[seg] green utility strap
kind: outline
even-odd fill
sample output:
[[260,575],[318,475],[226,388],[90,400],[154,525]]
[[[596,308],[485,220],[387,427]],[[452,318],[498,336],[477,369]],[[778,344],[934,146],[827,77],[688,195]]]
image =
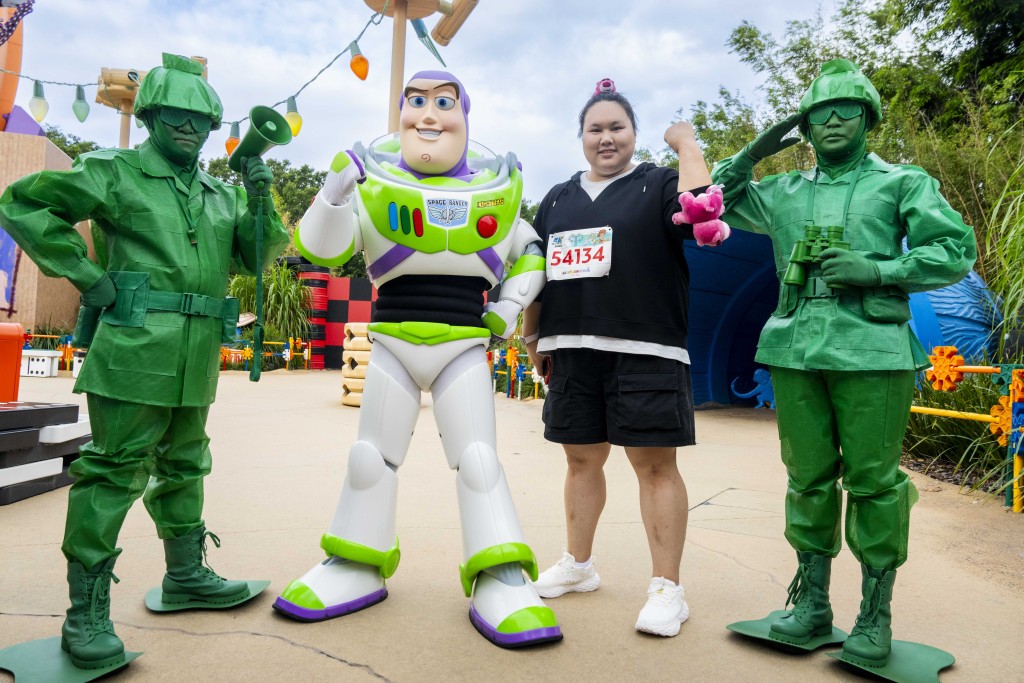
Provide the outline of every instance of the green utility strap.
[[[845,229],[847,226],[847,218],[848,210],[852,200],[855,188],[860,177],[862,171],[867,161],[867,155],[865,155],[855,168],[854,176],[848,186],[844,201],[842,216],[840,225]],[[808,199],[807,214],[807,225],[814,225],[814,209],[817,183],[820,176],[820,169],[816,167],[812,187],[812,191]]]
[[253,330],[253,359],[250,371],[250,381],[258,382],[260,378],[264,331],[263,326],[263,281],[262,262],[263,240],[263,207],[264,197],[260,196],[257,210],[256,223],[255,249],[256,261],[255,267],[256,273],[256,300],[255,307],[256,317]]

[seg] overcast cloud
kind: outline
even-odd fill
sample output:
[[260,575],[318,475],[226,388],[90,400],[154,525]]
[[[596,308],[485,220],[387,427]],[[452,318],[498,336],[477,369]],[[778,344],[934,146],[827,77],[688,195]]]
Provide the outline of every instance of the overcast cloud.
[[[524,165],[526,197],[537,202],[550,187],[586,165],[576,134],[578,112],[601,77],[611,77],[634,105],[640,120],[639,144],[661,149],[663,133],[678,109],[688,110],[697,99],[714,100],[721,84],[754,100],[759,79],[724,46],[732,29],[745,19],[780,36],[787,19],[809,19],[821,4],[828,15],[834,6],[827,0],[685,2],[678,0],[482,0],[448,47],[438,47],[449,68],[463,82],[472,99],[470,136],[498,153],[514,151]],[[182,0],[38,0],[27,18],[22,72],[37,79],[94,84],[102,67],[148,69],[160,63],[162,52],[208,57],[210,80],[225,104],[225,121],[242,119],[253,105],[275,103],[295,93],[356,36],[373,12],[360,0],[216,1]],[[336,152],[386,133],[392,25],[389,18],[367,30],[359,46],[370,61],[369,79],[362,83],[349,70],[346,54],[297,97],[304,128],[291,144],[268,155],[324,170]],[[46,86],[50,110],[45,122],[106,147],[118,145],[119,119],[113,110],[94,103],[95,87],[85,90],[93,110],[84,125],[72,116],[73,87]],[[408,29],[405,78],[418,70],[441,67]],[[203,157],[223,154],[228,125],[210,135]],[[27,108],[32,83],[22,80],[16,103]],[[132,126],[132,145],[144,140],[145,131]],[[425,20],[431,29],[438,17]]]

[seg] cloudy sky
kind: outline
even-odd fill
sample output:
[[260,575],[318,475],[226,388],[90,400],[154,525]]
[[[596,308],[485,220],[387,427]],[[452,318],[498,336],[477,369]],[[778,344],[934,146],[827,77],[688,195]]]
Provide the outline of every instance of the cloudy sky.
[[[576,134],[578,112],[600,78],[609,76],[632,101],[640,119],[639,144],[661,149],[663,132],[679,108],[687,111],[696,100],[714,100],[721,84],[754,99],[760,79],[724,47],[731,30],[745,20],[781,36],[787,19],[809,19],[820,5],[827,16],[834,10],[832,0],[721,0],[711,3],[676,0],[482,0],[448,47],[438,48],[449,69],[461,79],[471,97],[470,136],[498,153],[514,150],[524,165],[526,197],[537,202],[550,187],[586,165]],[[205,56],[209,61],[209,77],[225,104],[225,121],[241,119],[255,104],[272,104],[293,95],[351,42],[373,13],[362,0],[91,0],[38,0],[25,21],[24,75],[51,81],[95,84],[102,67],[147,69],[159,64],[162,52]],[[359,45],[370,62],[369,78],[363,83],[350,72],[346,54],[296,98],[304,122],[300,135],[289,145],[269,154],[323,170],[335,152],[386,133],[392,26],[390,18],[367,30]],[[95,85],[85,90],[93,110],[83,125],[71,113],[74,88],[49,85],[45,90],[50,109],[45,122],[106,147],[118,145],[119,121],[115,111],[94,103]],[[405,78],[419,69],[440,68],[433,56],[416,40],[410,26],[407,38]],[[223,154],[228,125],[211,134],[203,156]],[[32,93],[31,82],[22,80],[16,103],[26,108]],[[143,140],[146,131],[132,127],[132,145]],[[431,29],[438,15],[425,20]]]

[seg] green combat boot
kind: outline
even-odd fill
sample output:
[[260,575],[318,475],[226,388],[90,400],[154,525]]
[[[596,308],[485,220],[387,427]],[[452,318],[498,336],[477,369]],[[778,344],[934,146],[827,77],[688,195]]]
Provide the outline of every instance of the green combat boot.
[[799,564],[796,575],[789,587],[787,606],[792,603],[793,609],[770,624],[769,638],[794,645],[802,645],[808,643],[812,637],[831,635],[832,631],[833,612],[830,605],[828,592],[830,583],[831,557],[810,552],[797,552]]
[[887,664],[891,648],[891,600],[896,574],[895,570],[888,571],[862,565],[862,600],[854,628],[843,646],[842,657],[865,667],[876,668],[883,667]]
[[61,648],[68,653],[74,665],[84,669],[101,669],[115,667],[125,662],[124,645],[115,633],[110,617],[110,581],[118,582],[112,571],[117,554],[105,561],[98,564],[89,572],[78,561],[69,561],[67,578],[71,603],[62,629]]
[[217,575],[206,563],[206,537],[211,538],[216,547],[220,547],[220,538],[200,526],[182,537],[164,540],[165,555],[167,571],[162,582],[162,602],[173,604],[194,601],[202,601],[212,604],[233,603],[249,595],[249,587],[246,581],[227,580]]

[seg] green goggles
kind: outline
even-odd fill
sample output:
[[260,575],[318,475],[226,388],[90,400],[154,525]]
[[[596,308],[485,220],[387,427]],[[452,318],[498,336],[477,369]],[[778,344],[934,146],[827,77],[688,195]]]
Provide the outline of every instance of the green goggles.
[[198,133],[207,133],[213,128],[213,121],[211,117],[197,112],[169,107],[163,107],[158,110],[158,117],[163,123],[176,128],[183,126],[187,120],[191,122],[192,128]]
[[847,101],[838,101],[829,103],[816,107],[808,112],[807,117],[808,122],[813,125],[822,125],[828,122],[834,113],[842,120],[849,120],[854,118],[863,114],[863,107],[860,103]]

